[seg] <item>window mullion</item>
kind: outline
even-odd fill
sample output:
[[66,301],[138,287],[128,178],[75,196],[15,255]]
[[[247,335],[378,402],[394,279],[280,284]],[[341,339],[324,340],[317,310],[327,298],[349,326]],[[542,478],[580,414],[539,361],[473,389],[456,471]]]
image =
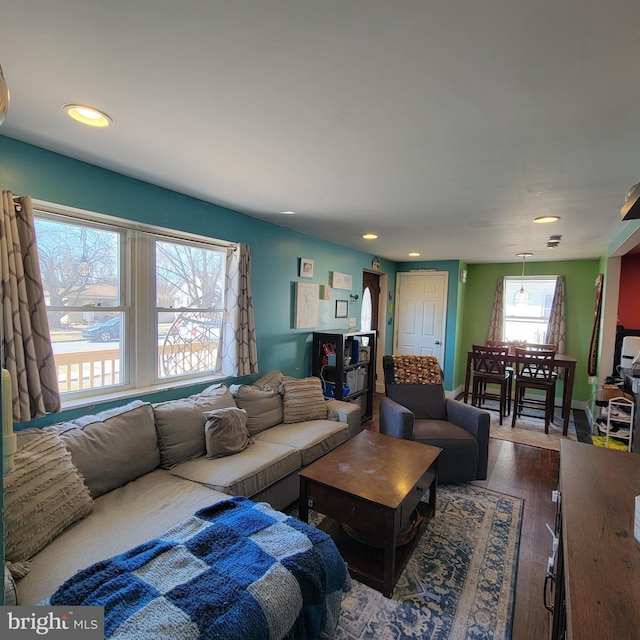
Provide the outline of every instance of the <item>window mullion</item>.
[[154,309],[155,297],[153,244],[147,234],[139,232],[133,233],[132,252],[135,274],[132,280],[132,309],[135,320],[134,331],[135,374],[138,386],[152,386],[156,381],[157,340]]

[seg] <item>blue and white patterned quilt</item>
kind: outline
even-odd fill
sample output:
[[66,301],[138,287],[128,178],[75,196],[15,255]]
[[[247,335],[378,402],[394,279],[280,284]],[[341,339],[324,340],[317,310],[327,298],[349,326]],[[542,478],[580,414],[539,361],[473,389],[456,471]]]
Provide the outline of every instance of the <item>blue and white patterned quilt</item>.
[[48,600],[48,604],[69,606],[94,605],[105,607],[105,637],[134,640],[168,638],[175,640],[197,639],[258,640],[332,638],[336,627],[344,590],[348,589],[349,581],[344,562],[330,537],[321,531],[273,509],[267,503],[254,503],[245,498],[235,497],[201,510],[156,538],[115,557],[99,562],[79,572],[63,584]]

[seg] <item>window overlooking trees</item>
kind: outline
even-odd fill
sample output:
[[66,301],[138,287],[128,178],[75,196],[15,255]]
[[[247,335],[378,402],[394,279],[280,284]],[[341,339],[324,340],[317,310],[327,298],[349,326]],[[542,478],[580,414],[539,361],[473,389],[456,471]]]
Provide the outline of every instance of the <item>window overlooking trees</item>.
[[215,371],[224,306],[224,296],[226,253],[222,250],[164,241],[155,241],[156,287],[156,322],[159,336],[164,334],[164,338],[158,346],[158,376],[162,378],[199,372]]
[[111,391],[162,385],[177,379],[193,380],[199,377],[220,375],[221,367],[218,347],[222,336],[225,293],[227,247],[205,238],[160,235],[152,230],[129,229],[125,220],[116,224],[102,221],[100,216],[86,219],[37,209],[35,222],[37,245],[62,400],[99,395]]

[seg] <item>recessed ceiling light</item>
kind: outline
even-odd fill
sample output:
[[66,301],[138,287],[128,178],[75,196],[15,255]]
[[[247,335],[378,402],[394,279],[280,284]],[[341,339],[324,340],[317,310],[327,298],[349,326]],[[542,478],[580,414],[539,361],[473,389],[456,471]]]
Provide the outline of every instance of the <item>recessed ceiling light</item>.
[[295,212],[293,211],[282,211],[281,214],[284,215],[295,215]]
[[544,216],[541,216],[537,217],[533,220],[535,223],[542,224],[555,222],[561,219],[560,216],[552,215],[548,215]]
[[362,235],[363,239],[370,240],[374,240],[378,238],[379,237],[375,234],[371,233],[367,233],[367,234]]
[[419,252],[410,252],[408,255],[411,257],[417,257],[421,255]]
[[65,104],[63,109],[70,117],[79,122],[86,125],[96,127],[106,127],[111,125],[113,121],[107,114],[92,107],[78,104]]

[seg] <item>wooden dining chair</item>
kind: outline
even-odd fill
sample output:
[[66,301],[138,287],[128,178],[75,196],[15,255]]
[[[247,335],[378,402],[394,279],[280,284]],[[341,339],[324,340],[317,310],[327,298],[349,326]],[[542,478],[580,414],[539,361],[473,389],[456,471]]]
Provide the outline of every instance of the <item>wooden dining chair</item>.
[[[544,409],[545,433],[549,432],[549,425],[553,418],[557,375],[554,370],[554,364],[556,349],[527,348],[515,347],[515,393],[512,417],[512,427],[515,427],[517,417],[522,415],[525,408]],[[538,390],[544,392],[544,400],[525,395],[527,390]]]
[[510,384],[511,376],[507,368],[506,359],[508,355],[508,347],[495,347],[473,344],[472,349],[472,405],[480,407],[488,400],[499,401],[499,423],[502,424],[503,416],[509,415],[511,409]]

